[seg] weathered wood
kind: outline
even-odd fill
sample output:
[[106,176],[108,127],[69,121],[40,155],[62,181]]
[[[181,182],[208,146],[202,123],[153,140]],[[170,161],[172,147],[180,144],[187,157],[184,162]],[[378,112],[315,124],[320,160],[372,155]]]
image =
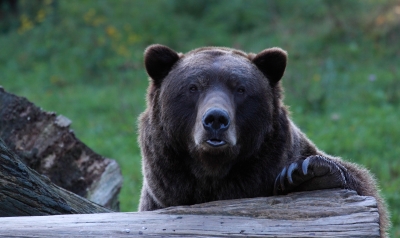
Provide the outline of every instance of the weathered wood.
[[376,202],[373,197],[358,196],[354,191],[342,190],[322,190],[320,191],[294,193],[286,196],[220,201],[190,206],[172,207],[151,212],[133,213],[116,213],[81,215],[63,215],[57,216],[0,218],[0,236],[49,237],[57,236],[74,237],[110,237],[137,236],[142,235],[150,237],[278,237],[379,237],[379,216]]
[[111,212],[111,210],[107,209],[73,193],[54,185],[48,178],[41,175],[28,167],[19,160],[18,156],[6,147],[0,138],[0,216],[32,216],[45,215],[68,214]]
[[39,173],[48,177],[53,183],[99,204],[112,209],[117,210],[119,205],[118,196],[122,183],[122,177],[118,164],[113,160],[105,158],[97,154],[76,138],[73,132],[69,127],[71,123],[69,119],[61,115],[58,116],[54,113],[45,112],[26,99],[6,92],[0,86],[0,136],[9,148],[13,151],[21,158],[22,162]]

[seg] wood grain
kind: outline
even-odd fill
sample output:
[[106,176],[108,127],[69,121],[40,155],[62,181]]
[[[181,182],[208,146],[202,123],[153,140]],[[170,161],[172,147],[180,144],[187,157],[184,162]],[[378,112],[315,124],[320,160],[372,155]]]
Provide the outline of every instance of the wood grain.
[[376,201],[373,197],[359,196],[353,191],[345,190],[323,190],[318,191],[295,193],[283,196],[222,201],[218,201],[190,206],[172,207],[151,212],[131,213],[111,213],[76,215],[62,215],[52,216],[0,218],[0,236],[49,237],[59,236],[72,237],[123,237],[127,236],[166,237],[379,237],[379,218]]
[[88,200],[53,184],[48,178],[41,175],[31,169],[21,162],[16,154],[5,146],[4,142],[0,138],[0,216],[32,216],[45,215],[68,214],[111,212],[111,210],[107,209]]

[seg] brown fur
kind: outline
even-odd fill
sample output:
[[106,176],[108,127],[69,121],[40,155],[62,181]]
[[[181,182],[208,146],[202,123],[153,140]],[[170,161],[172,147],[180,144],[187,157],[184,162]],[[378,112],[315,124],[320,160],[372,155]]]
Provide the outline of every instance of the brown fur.
[[[145,52],[145,66],[151,79],[147,97],[147,109],[140,117],[139,138],[143,159],[143,169],[144,179],[139,211],[153,210],[170,206],[195,204],[217,200],[268,196],[296,191],[341,187],[355,190],[360,195],[374,196],[378,202],[381,232],[383,237],[390,224],[386,207],[380,196],[375,180],[368,170],[359,166],[325,154],[316,147],[291,121],[283,104],[280,80],[285,70],[287,53],[278,48],[267,49],[257,54],[247,54],[241,51],[223,47],[208,47],[196,49],[185,54],[179,54],[164,46],[154,45],[147,48]],[[207,129],[204,119],[214,107],[223,113],[230,123],[221,124],[219,129]],[[222,146],[210,146],[210,139],[226,143]],[[306,175],[302,169],[306,163],[310,172]]]

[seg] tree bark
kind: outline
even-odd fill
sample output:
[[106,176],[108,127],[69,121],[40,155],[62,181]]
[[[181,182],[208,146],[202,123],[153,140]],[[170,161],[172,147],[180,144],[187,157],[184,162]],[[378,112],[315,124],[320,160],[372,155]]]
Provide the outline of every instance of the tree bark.
[[69,119],[61,115],[58,116],[54,113],[45,112],[26,99],[6,92],[3,88],[0,87],[0,136],[8,147],[17,154],[23,163],[43,175],[48,177],[50,181],[63,188],[86,198],[103,206],[108,207],[114,210],[119,210],[118,194],[122,185],[122,178],[119,166],[116,161],[102,157],[94,152],[79,140],[75,136],[73,132],[69,127],[71,123]]
[[69,214],[97,213],[106,212],[111,212],[111,210],[107,209],[55,185],[46,177],[39,174],[35,171],[29,168],[19,160],[18,156],[6,147],[0,138],[0,216],[33,216],[46,215]]
[[372,197],[358,196],[355,191],[343,190],[322,190],[318,191],[294,193],[284,196],[223,201],[218,201],[190,206],[172,207],[151,212],[129,213],[117,213],[78,215],[64,215],[48,217],[34,217],[0,218],[0,236],[47,237],[61,236],[72,237],[122,237],[128,235],[134,236],[163,237],[379,237],[379,217],[376,200]]

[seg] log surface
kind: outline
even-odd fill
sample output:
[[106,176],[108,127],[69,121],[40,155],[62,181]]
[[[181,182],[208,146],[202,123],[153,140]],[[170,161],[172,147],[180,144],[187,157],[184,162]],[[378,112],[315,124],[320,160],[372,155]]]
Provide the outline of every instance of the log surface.
[[0,218],[0,236],[49,237],[59,236],[72,237],[123,237],[127,236],[170,237],[379,237],[379,217],[376,201],[373,197],[359,196],[353,191],[345,190],[321,190],[319,191],[293,193],[285,196],[219,201],[189,206],[172,207],[151,212],[131,213],[111,213],[76,215],[60,215],[56,216]]
[[25,98],[17,96],[7,92],[0,86],[0,135],[7,147],[17,154],[23,163],[39,173],[48,177],[50,181],[63,188],[86,198],[101,205],[115,210],[119,209],[118,195],[122,184],[122,176],[118,164],[113,160],[102,157],[93,151],[78,139],[70,128],[71,121],[65,117],[51,112],[47,112],[36,106]]

